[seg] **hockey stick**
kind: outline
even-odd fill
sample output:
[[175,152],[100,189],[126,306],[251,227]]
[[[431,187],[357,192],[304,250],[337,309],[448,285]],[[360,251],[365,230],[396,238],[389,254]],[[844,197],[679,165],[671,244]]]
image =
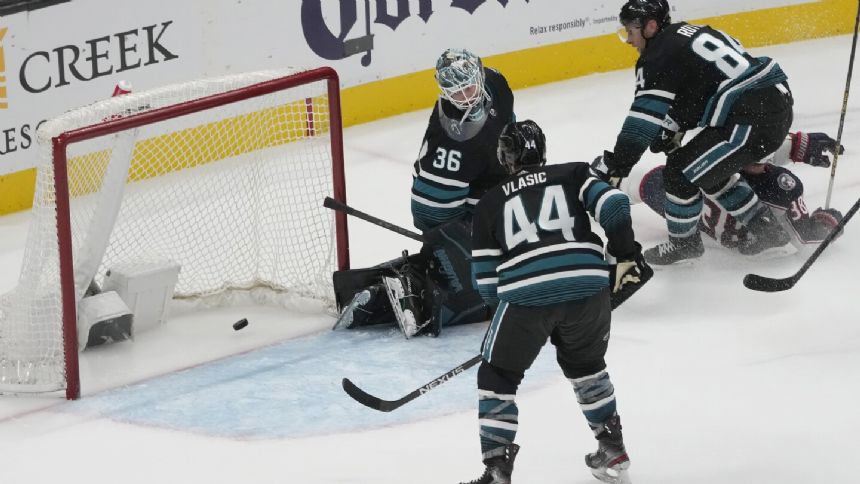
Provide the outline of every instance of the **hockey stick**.
[[846,114],[853,69],[856,50],[858,35],[858,26],[860,26],[860,1],[858,1],[857,15],[855,22],[849,65],[846,81],[842,107],[835,148],[833,155],[833,161],[831,167],[830,179],[824,208],[828,209],[830,206],[831,197],[834,185],[836,169],[840,150],[844,124]]
[[440,376],[402,397],[395,400],[383,400],[364,391],[351,382],[348,378],[343,378],[342,385],[345,392],[356,401],[372,409],[384,412],[389,412],[396,409],[426,393],[454,377],[479,363],[482,359],[482,355],[476,355],[462,364]]
[[[370,394],[359,388],[347,378],[343,378],[342,385],[345,392],[356,401],[372,409],[384,412],[390,412],[415,399],[479,363],[483,356],[479,354],[475,356],[451,370],[402,397],[395,400],[385,400]],[[642,274],[640,283],[625,285],[626,289],[612,295],[611,300],[611,306],[613,310],[619,306],[643,286],[653,275],[653,270],[648,265]]]
[[323,206],[330,209],[343,212],[384,228],[413,239],[423,243],[425,238],[422,235],[385,221],[353,208],[330,197],[326,197],[324,201]]
[[743,283],[747,288],[758,291],[771,292],[783,291],[792,288],[805,273],[820,255],[842,230],[847,223],[860,208],[860,199],[859,198],[844,217],[832,230],[824,240],[802,266],[794,275],[784,278],[770,278],[754,274],[748,274],[743,278]]

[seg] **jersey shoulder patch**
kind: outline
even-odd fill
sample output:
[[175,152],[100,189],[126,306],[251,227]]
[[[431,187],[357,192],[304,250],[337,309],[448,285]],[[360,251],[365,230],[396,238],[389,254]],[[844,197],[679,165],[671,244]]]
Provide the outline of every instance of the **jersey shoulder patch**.
[[788,173],[782,173],[777,176],[777,184],[782,190],[787,191],[792,191],[796,187],[797,183],[796,178]]

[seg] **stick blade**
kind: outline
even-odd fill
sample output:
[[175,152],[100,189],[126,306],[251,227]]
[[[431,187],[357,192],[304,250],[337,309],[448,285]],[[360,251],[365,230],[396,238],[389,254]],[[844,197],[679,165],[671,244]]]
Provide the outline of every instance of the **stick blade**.
[[384,412],[389,412],[401,406],[398,401],[389,401],[381,399],[366,392],[357,386],[347,378],[343,378],[342,383],[342,387],[347,394],[356,401],[372,409]]
[[795,276],[780,279],[770,278],[754,274],[748,274],[744,277],[743,282],[744,286],[752,290],[764,292],[776,292],[788,290],[794,286],[797,281]]

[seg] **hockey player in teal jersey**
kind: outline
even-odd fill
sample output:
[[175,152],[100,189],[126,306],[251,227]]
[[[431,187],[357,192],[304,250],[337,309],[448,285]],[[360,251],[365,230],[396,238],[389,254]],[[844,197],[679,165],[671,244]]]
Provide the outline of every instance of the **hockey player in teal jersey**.
[[495,160],[496,143],[503,127],[514,120],[513,95],[504,77],[494,69],[483,67],[480,59],[467,51],[448,49],[437,62],[437,82],[442,93],[432,111],[417,160],[414,165],[411,204],[414,225],[423,232],[450,222],[467,218],[482,195],[501,181],[507,175]]
[[645,251],[645,258],[652,264],[670,264],[699,257],[704,251],[698,225],[703,206],[704,192],[746,228],[747,237],[738,244],[738,251],[746,255],[758,254],[771,249],[780,250],[791,240],[771,211],[744,180],[734,175],[743,167],[757,162],[777,149],[785,138],[792,121],[792,98],[785,75],[777,62],[767,57],[753,57],[730,35],[710,27],[671,21],[667,0],[627,0],[619,15],[626,42],[640,53],[636,67],[636,86],[634,99],[612,152],[605,152],[598,168],[613,183],[626,176],[649,146],[654,152],[667,151],[687,130],[702,129],[683,146],[668,153],[664,177],[666,196],[665,210],[669,240]]
[[[610,337],[611,295],[645,283],[653,273],[643,259],[633,233],[627,196],[595,176],[586,162],[545,166],[545,138],[539,126],[531,120],[507,125],[499,139],[498,158],[512,175],[480,199],[475,211],[472,234],[472,267],[479,293],[498,307],[485,336],[478,376],[480,439],[485,473],[469,484],[509,484],[519,446],[514,443],[518,422],[518,411],[515,399],[520,382],[548,339],[556,347],[558,364],[571,383],[586,420],[598,441],[598,449],[584,458],[595,477],[614,483],[626,482],[629,461],[622,437],[614,390],[604,359]],[[601,238],[590,229],[592,218],[602,227],[607,237],[606,256]]]
[[484,67],[480,58],[465,49],[448,49],[437,59],[436,78],[441,93],[432,110],[413,173],[411,196],[411,208],[414,225],[423,232],[425,242],[420,253],[387,262],[373,268],[339,271],[334,274],[335,295],[341,312],[336,328],[355,328],[369,325],[397,323],[407,338],[420,334],[438,335],[443,326],[485,321],[495,308],[487,305],[472,286],[470,268],[471,213],[479,198],[508,175],[496,161],[495,153],[499,134],[505,125],[514,120],[514,96],[503,75],[494,69]]
[[[823,167],[830,167],[830,158],[836,150],[836,140],[823,133],[794,132],[775,153],[758,163],[744,167],[737,176],[741,177],[752,189],[760,200],[768,206],[791,237],[791,243],[794,247],[787,246],[787,253],[792,253],[796,250],[814,250],[838,224],[843,217],[842,213],[834,208],[808,209],[804,197],[804,183],[787,165],[793,162]],[[665,216],[666,195],[663,183],[663,172],[665,167],[654,160],[642,160],[623,181],[619,188],[627,194],[632,203],[643,202],[661,216]],[[706,193],[704,197],[704,208],[699,223],[700,232],[712,239],[727,249],[736,250],[740,241],[745,240],[745,227],[740,224]],[[840,155],[844,150],[840,146]]]

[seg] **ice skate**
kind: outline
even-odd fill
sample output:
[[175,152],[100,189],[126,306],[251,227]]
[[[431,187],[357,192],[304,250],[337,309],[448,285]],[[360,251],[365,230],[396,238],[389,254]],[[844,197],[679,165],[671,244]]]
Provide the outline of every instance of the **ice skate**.
[[367,311],[363,308],[371,301],[371,290],[378,291],[378,287],[375,286],[361,291],[355,294],[347,306],[343,309],[338,317],[336,322],[332,329],[336,330],[352,328],[355,324],[357,319],[361,319]]
[[755,216],[747,225],[746,237],[739,242],[738,251],[744,255],[755,255],[760,258],[765,258],[793,253],[795,248],[791,243],[791,237],[776,218],[769,207],[765,207],[765,209]]
[[420,307],[421,303],[420,296],[413,294],[411,286],[408,280],[408,276],[403,275],[396,277],[383,277],[383,283],[387,294],[390,300],[398,324],[405,337],[408,339],[416,335],[423,327],[425,323],[420,322],[421,314]]
[[652,265],[666,265],[684,263],[688,263],[704,254],[704,247],[699,232],[691,236],[683,238],[676,238],[670,236],[668,241],[646,250],[643,254],[646,261]]
[[599,446],[596,452],[590,453],[585,456],[585,462],[594,477],[601,481],[611,484],[631,484],[628,472],[630,461],[623,442],[621,431],[620,417],[615,415],[604,423],[603,428],[597,436]]
[[520,447],[515,444],[510,444],[505,447],[505,451],[504,455],[488,459],[484,462],[486,466],[484,472],[479,478],[462,484],[511,484],[511,476],[515,459]]
[[[599,480],[611,484],[631,484],[628,469],[629,465],[629,461],[626,461],[608,466],[600,466],[591,468],[591,472],[594,477]],[[588,455],[596,455],[596,453]]]

